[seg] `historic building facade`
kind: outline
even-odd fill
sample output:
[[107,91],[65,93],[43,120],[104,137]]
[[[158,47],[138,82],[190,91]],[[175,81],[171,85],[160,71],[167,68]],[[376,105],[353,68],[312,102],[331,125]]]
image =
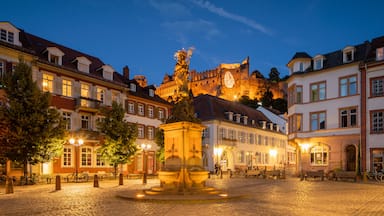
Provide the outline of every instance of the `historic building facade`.
[[[249,74],[249,60],[248,58],[241,62],[243,63],[220,64],[217,68],[202,72],[197,72],[193,69],[190,73],[190,88],[194,96],[197,96],[203,94],[207,94],[219,97],[231,101],[235,101],[243,96],[247,96],[251,99],[260,99],[268,88],[273,94],[274,98],[284,98],[285,94],[284,83],[273,83],[264,78],[258,77],[256,73]],[[169,100],[174,97],[177,87],[174,79],[174,75],[165,75],[163,81],[156,91],[159,96],[166,100]]]
[[197,117],[202,120],[202,123],[206,128],[203,133],[203,163],[205,168],[210,171],[214,170],[215,164],[220,164],[223,170],[232,169],[230,170],[241,169],[243,170],[260,168],[258,169],[288,168],[285,166],[295,163],[295,156],[290,162],[287,156],[287,135],[281,131],[279,125],[274,123],[261,112],[236,102],[229,101],[209,95],[200,95],[194,98],[194,106]]
[[[143,87],[139,85],[140,81],[130,80],[128,67],[124,68],[123,75],[117,72],[109,65],[104,63],[98,58],[47,40],[31,34],[17,28],[8,22],[0,22],[0,73],[1,79],[6,71],[12,71],[21,56],[27,64],[31,65],[33,78],[41,89],[52,94],[52,105],[61,112],[67,123],[66,128],[69,134],[68,141],[65,145],[63,155],[49,163],[34,166],[32,172],[38,174],[58,174],[80,172],[96,173],[101,172],[110,173],[112,169],[109,163],[102,159],[98,151],[102,137],[96,126],[96,121],[101,118],[99,108],[111,106],[112,101],[124,104],[126,111],[126,119],[131,122],[139,124],[139,138],[136,143],[140,146],[145,142],[149,144],[148,154],[154,156],[157,147],[152,140],[156,129],[164,119],[169,116],[170,104],[158,97],[153,86]],[[21,176],[21,168],[9,161],[1,164],[8,176]],[[155,160],[150,160],[150,164],[146,167],[150,168],[149,172],[156,171]],[[142,171],[141,165],[136,165],[134,172]],[[128,166],[123,166],[123,172],[128,173]],[[134,159],[136,164],[143,163],[143,160]],[[73,143],[69,142],[70,138],[74,138]],[[132,87],[137,84],[137,88]]]
[[320,170],[331,171],[337,169],[352,171],[358,171],[373,170],[375,166],[382,164],[383,158],[383,144],[382,140],[383,128],[383,113],[382,92],[383,60],[382,55],[383,37],[374,39],[374,40],[353,46],[347,46],[340,50],[325,54],[317,55],[313,57],[304,52],[296,53],[287,65],[290,71],[290,76],[288,80],[288,113],[289,131],[288,135],[289,143],[297,148],[298,154],[298,171],[309,170]]

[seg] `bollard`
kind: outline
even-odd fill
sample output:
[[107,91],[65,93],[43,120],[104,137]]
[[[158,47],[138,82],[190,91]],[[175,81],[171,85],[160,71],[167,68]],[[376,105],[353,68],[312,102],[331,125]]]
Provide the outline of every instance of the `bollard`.
[[95,174],[94,177],[94,187],[99,187],[99,184],[98,175]]
[[123,185],[123,175],[121,172],[119,175],[119,185]]
[[58,175],[56,176],[55,185],[55,189],[57,190],[61,190],[61,179],[60,175]]
[[13,186],[13,179],[11,178],[7,178],[6,187],[6,194],[14,193]]
[[368,179],[367,173],[366,169],[363,173],[363,182],[366,183]]

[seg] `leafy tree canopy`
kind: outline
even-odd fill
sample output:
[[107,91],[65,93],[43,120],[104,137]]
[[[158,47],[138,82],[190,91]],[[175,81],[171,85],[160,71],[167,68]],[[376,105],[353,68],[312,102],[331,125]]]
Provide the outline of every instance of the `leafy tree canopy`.
[[135,142],[137,138],[138,134],[137,125],[128,122],[124,120],[124,115],[125,113],[122,105],[116,102],[112,102],[112,108],[105,107],[100,111],[105,117],[98,124],[98,129],[106,136],[100,150],[101,155],[112,163],[115,167],[119,164],[123,164],[129,162],[130,158],[137,152],[138,148]]
[[27,163],[32,164],[49,161],[61,154],[64,142],[64,123],[59,112],[55,109],[50,107],[50,101],[51,95],[47,92],[43,93],[32,79],[32,71],[29,65],[20,60],[20,63],[15,66],[15,71],[7,75],[4,89],[6,94],[5,100],[0,107],[0,120],[3,130],[0,144],[5,152],[5,156],[10,160],[24,164],[24,175],[27,175]]
[[279,82],[280,80],[280,74],[276,67],[272,67],[274,68],[271,68],[269,75],[269,80],[273,82]]

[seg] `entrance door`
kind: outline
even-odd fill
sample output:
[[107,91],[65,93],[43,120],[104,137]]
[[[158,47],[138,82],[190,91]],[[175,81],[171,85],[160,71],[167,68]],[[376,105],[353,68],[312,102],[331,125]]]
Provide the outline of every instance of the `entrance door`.
[[349,171],[355,171],[356,169],[356,147],[353,145],[348,145],[346,149],[346,166],[347,164],[346,170]]

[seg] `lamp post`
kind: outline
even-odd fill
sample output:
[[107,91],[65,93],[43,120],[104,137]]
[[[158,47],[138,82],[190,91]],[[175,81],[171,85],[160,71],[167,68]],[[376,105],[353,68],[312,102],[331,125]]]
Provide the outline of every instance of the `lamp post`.
[[82,145],[84,143],[83,139],[80,139],[82,138],[75,140],[77,139],[71,138],[69,141],[70,144],[75,146],[75,181],[78,182],[78,162],[79,164],[78,157],[78,147]]
[[147,158],[147,150],[151,149],[151,144],[141,144],[141,148],[143,152],[143,184],[146,184],[147,182],[147,162],[148,164],[147,160],[148,156]]

